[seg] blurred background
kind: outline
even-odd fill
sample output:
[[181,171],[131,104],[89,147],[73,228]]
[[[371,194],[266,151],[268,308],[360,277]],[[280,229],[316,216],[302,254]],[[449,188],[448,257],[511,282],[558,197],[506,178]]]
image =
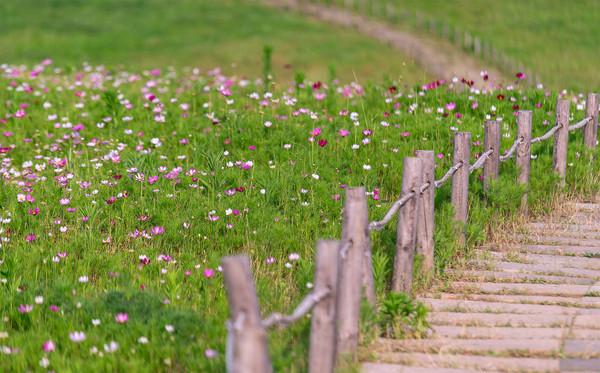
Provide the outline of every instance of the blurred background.
[[[415,54],[381,41],[356,27],[346,27],[298,9],[291,10],[281,5],[283,1],[225,0],[1,0],[0,5],[0,62],[33,64],[50,57],[59,66],[79,65],[83,62],[141,68],[172,66],[196,66],[205,69],[220,67],[225,73],[254,76],[261,74],[264,45],[273,48],[273,71],[278,79],[288,79],[300,72],[313,79],[324,79],[333,73],[342,80],[378,80],[387,76],[410,84],[440,77],[432,65],[438,57],[415,58]],[[476,59],[483,67],[496,68],[511,79],[521,69],[552,88],[592,89],[600,87],[600,76],[597,72],[600,55],[600,1],[592,0],[513,0],[493,1],[471,0],[322,0],[310,4],[324,8],[335,8],[350,14],[359,14],[366,19],[409,34],[418,43],[439,50],[439,54],[460,62],[464,58]]]

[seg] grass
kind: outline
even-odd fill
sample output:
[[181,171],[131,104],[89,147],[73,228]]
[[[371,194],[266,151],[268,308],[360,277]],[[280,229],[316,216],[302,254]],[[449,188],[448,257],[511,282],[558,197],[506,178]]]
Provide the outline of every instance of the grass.
[[598,90],[600,86],[600,78],[597,73],[597,62],[600,58],[597,36],[600,31],[600,25],[597,21],[600,13],[600,3],[593,0],[584,0],[568,2],[560,0],[543,0],[521,1],[517,0],[489,1],[458,0],[454,1],[430,0],[403,0],[397,2],[402,11],[413,12],[417,11],[483,38],[512,59],[525,64],[525,66],[540,74],[543,83],[555,89],[569,88]]
[[[473,132],[472,158],[482,151],[484,121],[488,118],[502,119],[503,149],[508,148],[515,135],[514,106],[534,111],[534,136],[546,132],[554,116],[555,95],[538,90],[473,93],[444,86],[423,93],[399,88],[400,82],[391,80],[368,84],[306,81],[298,86],[281,81],[269,87],[218,73],[208,75],[184,69],[149,71],[77,66],[66,69],[40,66],[33,75],[22,67],[4,66],[0,72],[1,131],[0,247],[0,367],[5,371],[36,370],[42,365],[58,371],[223,371],[228,307],[219,267],[221,256],[244,252],[251,257],[263,316],[274,311],[290,312],[312,283],[314,246],[317,238],[340,237],[344,188],[361,184],[371,193],[378,189],[379,199],[369,196],[370,219],[380,219],[400,192],[402,159],[418,149],[436,150],[438,179],[451,164],[452,140],[456,130]],[[467,241],[470,247],[486,238],[487,227],[515,215],[523,188],[514,188],[515,164],[502,163],[501,177],[485,195],[477,171],[470,179],[470,208]],[[308,318],[286,329],[269,332],[270,349],[276,371],[306,371]],[[436,191],[436,268],[440,271],[467,252],[455,243],[449,184]],[[530,196],[532,213],[544,212],[557,190],[556,179],[551,173],[551,143],[535,145]],[[581,134],[571,134],[567,183],[570,192],[591,193],[597,190],[596,176],[600,168],[581,147]],[[387,294],[395,249],[395,229],[391,226],[373,235],[377,290],[381,300]],[[77,331],[86,333],[84,341],[73,342],[71,334]],[[52,340],[56,351],[44,352],[41,345]],[[585,112],[573,106],[573,120],[581,119]]]
[[147,68],[167,66],[198,66],[204,68],[220,67],[228,74],[258,76],[261,67],[260,52],[265,44],[274,47],[274,74],[281,79],[290,80],[297,71],[302,71],[315,79],[329,78],[329,66],[333,66],[337,76],[345,80],[357,78],[361,80],[379,79],[386,75],[410,84],[427,79],[423,71],[410,60],[391,47],[372,40],[352,30],[338,28],[306,19],[301,16],[269,8],[253,2],[238,0],[89,0],[3,0],[0,5],[3,20],[0,24],[0,62],[21,63],[35,63],[51,56],[60,65],[79,65],[83,60],[93,64],[122,65],[137,68]]

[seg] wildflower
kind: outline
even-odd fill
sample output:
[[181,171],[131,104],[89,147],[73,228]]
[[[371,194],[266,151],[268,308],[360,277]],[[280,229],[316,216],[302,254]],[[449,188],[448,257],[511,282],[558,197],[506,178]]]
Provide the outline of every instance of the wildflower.
[[138,338],[138,343],[141,344],[147,344],[149,341],[147,337],[143,336],[142,336]]
[[87,283],[89,280],[88,276],[87,276],[83,275],[85,276],[80,276],[78,280],[81,283]]
[[112,341],[108,343],[110,344],[104,344],[104,348],[105,352],[110,353],[115,352],[118,348],[119,346],[117,342],[113,341]]
[[350,133],[351,132],[345,129],[340,129],[338,132],[338,133],[341,137],[345,137],[349,135]]
[[47,368],[48,367],[50,363],[47,357],[42,357],[42,358],[39,362],[40,367],[45,368]]
[[47,340],[49,341],[44,342],[42,346],[43,351],[46,352],[51,352],[55,351],[56,345],[55,347],[55,343],[51,340]]
[[128,319],[128,314],[126,313],[117,313],[115,316],[115,321],[120,324],[123,324],[127,323]]
[[37,238],[37,236],[36,235],[32,233],[33,234],[28,234],[25,238],[26,241],[28,242],[32,242],[36,240]]
[[213,277],[215,273],[213,269],[209,268],[206,268],[204,271],[204,277],[207,278],[211,278]]
[[217,356],[217,352],[215,350],[208,348],[210,349],[206,349],[204,353],[206,358],[211,359]]
[[150,232],[153,236],[160,235],[164,234],[165,230],[165,228],[161,226],[155,226],[153,227],[152,227]]
[[18,308],[18,312],[22,314],[28,313],[32,311],[33,309],[33,305],[21,304],[20,304]]
[[446,110],[451,111],[453,111],[456,107],[456,103],[454,102],[450,102],[445,105]]
[[165,326],[165,330],[169,333],[173,333],[174,331],[174,327],[172,325],[168,324],[166,325]]
[[79,343],[85,340],[86,338],[86,336],[84,332],[82,331],[75,331],[70,333],[69,332],[69,336],[70,340],[76,343]]

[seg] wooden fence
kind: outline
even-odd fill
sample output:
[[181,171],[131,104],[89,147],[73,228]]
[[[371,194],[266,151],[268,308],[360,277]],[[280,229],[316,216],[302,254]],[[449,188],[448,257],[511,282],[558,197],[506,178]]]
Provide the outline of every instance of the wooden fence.
[[[563,184],[566,177],[568,137],[570,131],[583,130],[585,147],[595,149],[597,145],[598,117],[598,95],[591,93],[587,96],[586,117],[580,122],[568,125],[570,102],[561,98],[557,101],[555,126],[540,137],[532,138],[532,111],[519,111],[517,115],[518,134],[511,148],[500,155],[500,122],[486,121],[484,128],[484,151],[474,163],[470,163],[471,134],[467,132],[455,133],[453,165],[440,180],[434,180],[434,151],[418,150],[414,157],[404,157],[401,196],[391,207],[382,220],[369,222],[367,199],[364,187],[349,188],[346,192],[341,240],[321,240],[317,242],[314,288],[300,303],[291,315],[273,314],[263,320],[260,315],[259,304],[253,282],[249,257],[242,255],[223,258],[223,273],[230,306],[230,318],[228,323],[227,366],[229,372],[241,373],[272,372],[267,345],[267,328],[274,326],[287,326],[312,311],[309,357],[309,372],[332,372],[341,359],[355,359],[359,342],[359,325],[361,302],[363,295],[371,305],[375,307],[375,295],[371,257],[370,231],[381,229],[397,215],[397,239],[391,290],[397,292],[411,293],[415,252],[423,256],[424,270],[431,271],[433,267],[434,198],[435,190],[451,179],[452,183],[451,201],[454,209],[454,218],[460,228],[457,233],[463,242],[468,215],[469,175],[483,167],[483,185],[486,190],[493,179],[498,178],[500,162],[510,160],[514,155],[518,171],[517,182],[527,187],[530,175],[531,145],[554,137],[553,168]],[[521,211],[527,214],[527,192],[521,202]]]

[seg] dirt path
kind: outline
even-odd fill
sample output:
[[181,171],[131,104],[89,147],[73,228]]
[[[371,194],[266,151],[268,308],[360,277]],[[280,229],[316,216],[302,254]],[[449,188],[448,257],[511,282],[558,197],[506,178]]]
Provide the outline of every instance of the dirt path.
[[478,371],[519,372],[600,371],[600,203],[571,203],[566,212],[544,221],[527,224],[528,234],[513,234],[514,243],[483,247],[467,269],[452,272],[454,279],[440,289],[423,295],[420,299],[431,310],[429,319],[433,332],[431,338],[419,340],[398,340],[380,339],[369,348],[374,362],[363,365],[364,373],[433,372],[471,372]]
[[[478,88],[482,88],[493,83],[506,81],[503,76],[498,70],[484,66],[482,62],[460,50],[450,43],[420,35],[416,35],[393,27],[383,22],[379,22],[340,8],[292,0],[263,0],[266,4],[277,7],[301,12],[311,17],[325,22],[342,26],[355,28],[360,32],[382,42],[387,43],[398,49],[421,65],[425,71],[434,77],[442,79],[449,79],[455,77],[473,80]],[[485,83],[479,75],[482,70],[487,70],[491,80]]]

